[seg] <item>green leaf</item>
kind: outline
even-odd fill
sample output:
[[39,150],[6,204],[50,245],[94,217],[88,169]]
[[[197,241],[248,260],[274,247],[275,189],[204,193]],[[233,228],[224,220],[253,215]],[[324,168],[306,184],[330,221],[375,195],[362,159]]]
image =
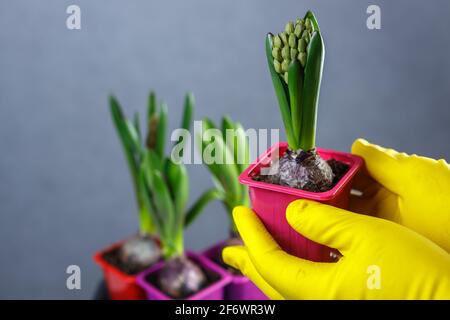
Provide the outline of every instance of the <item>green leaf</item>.
[[174,204],[175,213],[178,219],[182,221],[184,217],[184,211],[188,201],[189,195],[189,179],[186,168],[183,164],[176,164],[172,162],[170,158],[167,158],[165,165],[165,175],[170,188],[171,195],[173,200]]
[[141,144],[142,138],[142,134],[140,124],[140,119],[139,114],[137,111],[134,115],[133,124],[137,133],[139,141],[139,144]]
[[204,140],[204,133],[206,130],[213,129],[217,129],[215,125],[209,118],[205,117],[202,121],[202,135],[199,135],[197,132],[196,138],[195,136],[197,142],[196,143],[200,150],[200,155],[203,157],[204,148],[206,145],[203,140]]
[[[190,130],[192,122],[194,105],[195,105],[195,101],[194,97],[192,93],[187,93],[185,98],[183,116],[182,115],[181,129],[184,129],[188,131]],[[178,140],[175,144],[180,146],[181,150],[180,150],[179,154],[182,159],[183,156],[184,146],[186,145],[187,139],[183,139],[183,136],[180,136]]]
[[163,221],[163,227],[164,233],[167,238],[163,241],[167,242],[163,245],[163,249],[173,248],[179,233],[180,232],[177,228],[175,216],[174,208],[170,194],[169,190],[160,171],[151,171],[153,184],[152,185],[153,187],[152,193],[154,194],[153,200],[157,211],[161,216],[164,215]]
[[290,99],[291,112],[293,131],[294,135],[298,140],[300,137],[300,132],[302,112],[301,105],[301,101],[303,82],[303,69],[299,61],[296,59],[291,62],[289,67],[288,74],[288,84]]
[[[233,162],[236,166],[236,157],[235,153],[236,149],[235,128],[233,121],[227,116],[222,117],[222,136],[224,143],[228,149],[229,151],[228,155],[232,156],[231,159],[226,160],[224,161]],[[227,139],[227,133],[230,134],[231,132],[231,139]]]
[[200,197],[192,206],[187,212],[185,218],[185,227],[188,227],[199,215],[210,201],[215,200],[220,200],[224,199],[224,195],[220,190],[214,189],[210,189],[206,191],[200,196]]
[[319,32],[314,32],[307,49],[307,59],[305,69],[302,100],[302,118],[300,140],[300,148],[307,151],[313,149],[315,145],[317,114],[318,103],[323,69],[325,50],[322,38]]
[[[222,134],[218,135],[214,135],[214,139],[209,140],[203,135],[202,137],[198,137],[202,152],[202,158],[205,149],[210,143],[214,143],[215,148],[214,151],[222,156],[223,163],[205,163],[210,171],[222,185],[226,193],[227,202],[235,202],[240,196],[240,186],[238,180],[239,174],[235,163],[227,164],[224,159],[233,159],[233,156],[223,140]],[[203,132],[209,129],[215,129],[214,124],[208,119],[206,117],[203,121]]]
[[191,127],[193,115],[193,111],[195,103],[195,99],[193,94],[189,92],[189,93],[186,94],[184,106],[181,128],[182,128],[189,131]]
[[270,73],[275,91],[278,101],[285,130],[289,146],[294,150],[298,149],[297,139],[294,134],[292,126],[292,122],[289,103],[285,88],[283,82],[278,74],[275,70],[273,65],[272,50],[272,37],[273,35],[269,33],[266,37],[266,54]]
[[320,29],[316,18],[312,11],[307,11],[306,16],[305,14],[305,19],[308,18],[311,20],[313,26],[313,30],[319,32],[320,34]]
[[165,151],[166,134],[167,128],[167,117],[168,109],[166,104],[162,102],[161,109],[159,115],[158,127],[157,128],[157,133],[155,149],[156,153],[162,158],[164,157]]
[[149,122],[152,116],[155,114],[157,106],[156,96],[154,92],[155,91],[151,91],[148,98],[147,115],[147,122]]
[[240,123],[235,123],[236,130],[235,151],[235,160],[237,165],[238,173],[240,174],[248,167],[250,159],[249,148],[248,138],[245,133],[244,129]]
[[128,131],[127,136],[129,137],[133,152],[136,159],[138,162],[141,152],[141,145],[140,141],[139,134],[134,125],[134,124],[127,119],[124,120],[125,124],[125,129]]
[[117,100],[112,95],[109,98],[110,111],[116,131],[120,139],[127,162],[132,180],[138,207],[140,208],[141,203],[140,203],[138,194],[139,190],[138,179],[138,172],[139,168],[138,164],[136,160],[136,155],[135,144],[128,128],[126,123],[126,119],[123,114],[122,110]]
[[[225,116],[222,121],[222,126],[223,136],[228,148],[233,155],[234,163],[236,164],[237,170],[239,174],[245,170],[249,164],[249,148],[247,138],[245,134],[245,131],[240,123],[234,122],[227,116]],[[227,130],[233,130],[233,141],[228,141],[226,134]]]
[[145,162],[143,162],[140,168],[139,175],[139,184],[141,192],[141,198],[143,202],[143,205],[149,215],[157,230],[161,238],[165,238],[166,236],[164,226],[163,218],[159,214],[156,208],[153,200],[153,196],[151,190],[153,189],[152,182],[151,169],[146,166]]
[[157,170],[162,172],[164,164],[164,159],[160,157],[159,156],[154,150],[148,149],[145,152],[144,158],[144,162],[146,162],[148,168],[153,171]]

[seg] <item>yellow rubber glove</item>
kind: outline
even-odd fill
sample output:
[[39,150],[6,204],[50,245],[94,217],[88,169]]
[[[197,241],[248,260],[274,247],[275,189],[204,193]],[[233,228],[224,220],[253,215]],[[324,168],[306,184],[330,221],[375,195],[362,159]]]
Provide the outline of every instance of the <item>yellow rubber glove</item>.
[[393,221],[409,228],[423,235],[437,244],[450,253],[450,165],[443,160],[435,160],[415,155],[409,155],[371,144],[365,140],[359,139],[354,142],[351,152],[365,158],[366,172],[358,176],[353,187],[363,192],[362,197],[351,197],[350,211],[372,215]]
[[239,246],[224,248],[223,257],[225,262],[240,270],[271,298],[278,299],[450,299],[450,254],[430,240],[411,230],[393,222],[378,218],[355,213],[307,200],[297,200],[288,205],[286,217],[290,225],[301,234],[314,241],[337,249],[344,255],[337,263],[317,263],[291,256],[282,250],[273,239],[251,209],[244,207],[236,207],[233,213],[235,222],[246,247]]

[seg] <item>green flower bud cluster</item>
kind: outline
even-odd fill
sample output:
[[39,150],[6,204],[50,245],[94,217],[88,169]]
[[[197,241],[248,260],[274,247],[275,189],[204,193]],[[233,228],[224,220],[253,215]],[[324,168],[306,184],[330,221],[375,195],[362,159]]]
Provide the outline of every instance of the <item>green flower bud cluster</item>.
[[294,59],[298,59],[304,68],[306,64],[307,50],[307,46],[311,38],[314,31],[314,27],[309,18],[304,19],[297,19],[295,24],[292,22],[288,22],[285,27],[285,30],[277,35],[273,36],[273,41],[272,54],[275,71],[280,74],[286,83],[288,83],[288,69],[290,64]]

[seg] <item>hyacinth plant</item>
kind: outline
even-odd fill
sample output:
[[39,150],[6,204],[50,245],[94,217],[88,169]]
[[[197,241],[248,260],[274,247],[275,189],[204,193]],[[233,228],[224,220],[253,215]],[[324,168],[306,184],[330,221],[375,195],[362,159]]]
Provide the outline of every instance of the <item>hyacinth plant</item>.
[[[227,213],[229,217],[231,229],[230,231],[232,239],[237,237],[237,231],[233,222],[232,213],[234,207],[241,205],[248,206],[249,202],[248,187],[239,183],[239,175],[248,167],[250,158],[248,141],[243,126],[238,122],[234,122],[230,117],[226,116],[222,118],[221,127],[217,127],[208,117],[202,120],[202,134],[196,137],[198,145],[203,156],[203,159],[209,170],[214,184]],[[214,159],[208,160],[210,154]]]
[[[160,259],[161,254],[159,246],[155,240],[155,227],[152,218],[144,205],[143,192],[139,182],[139,169],[143,160],[142,153],[144,147],[141,130],[139,114],[135,113],[133,121],[126,118],[118,101],[114,96],[110,96],[109,101],[110,111],[115,128],[122,145],[132,181],[139,217],[139,234],[129,239],[123,243],[119,250],[119,261],[123,270],[127,273],[134,274],[139,272],[151,265]],[[155,127],[152,123],[153,119],[147,118],[148,129],[147,134],[152,140],[155,135]],[[148,106],[148,110],[154,110],[156,107],[156,100],[154,92],[149,95]]]
[[[159,237],[165,264],[158,274],[157,283],[162,290],[173,297],[178,298],[190,295],[201,289],[205,284],[207,279],[201,268],[184,255],[184,228],[196,218],[210,200],[219,198],[219,193],[214,189],[208,190],[202,194],[196,202],[187,211],[187,205],[189,198],[189,179],[185,165],[180,161],[175,162],[171,157],[165,155],[164,144],[166,136],[167,116],[167,106],[163,103],[159,111],[152,107],[149,110],[150,135],[147,137],[146,146],[141,152],[142,161],[138,173],[138,183],[144,206],[151,218]],[[186,97],[181,128],[189,131],[192,118],[194,99],[189,93]],[[175,144],[186,144],[182,136]]]
[[316,152],[315,146],[317,111],[325,52],[324,44],[317,21],[313,13],[308,11],[303,19],[297,19],[295,23],[291,22],[287,23],[284,31],[276,35],[269,33],[266,38],[266,53],[270,72],[273,84],[278,101],[288,142],[288,151],[280,158],[278,172],[274,181],[282,185],[317,192],[329,190],[332,186],[333,180],[333,173],[331,167]]
[[[123,147],[133,184],[139,215],[139,234],[125,241],[119,250],[119,259],[128,273],[134,274],[146,268],[161,258],[161,249],[154,239],[159,238],[164,257],[168,259],[173,256],[181,256],[183,252],[182,231],[179,227],[184,213],[188,217],[195,217],[199,214],[209,201],[217,198],[218,194],[215,189],[206,191],[186,213],[184,211],[188,198],[189,189],[187,173],[183,163],[175,164],[169,158],[165,158],[165,149],[167,130],[167,106],[164,102],[158,105],[155,93],[151,91],[148,101],[146,122],[147,126],[147,134],[143,135],[141,128],[139,113],[135,113],[133,121],[126,118],[116,98],[110,96],[110,110],[115,127]],[[157,175],[161,176],[166,184],[164,188],[157,184],[158,189],[152,188],[142,182],[142,171],[149,173],[151,163],[156,169]],[[192,119],[194,104],[194,98],[192,94],[187,94],[185,100],[181,128],[189,129]],[[167,213],[159,207],[157,213],[153,200],[166,199],[168,189],[172,200]],[[162,222],[161,217],[171,217]],[[181,137],[178,143],[184,143]],[[194,218],[188,218],[192,222]]]

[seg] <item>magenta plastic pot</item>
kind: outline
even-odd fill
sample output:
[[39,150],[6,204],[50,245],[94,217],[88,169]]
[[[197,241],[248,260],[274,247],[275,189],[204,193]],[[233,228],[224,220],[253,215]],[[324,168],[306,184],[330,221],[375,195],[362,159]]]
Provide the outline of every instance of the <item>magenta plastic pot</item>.
[[330,262],[334,260],[336,251],[325,246],[316,243],[304,237],[296,232],[288,223],[285,216],[285,212],[288,205],[293,201],[299,199],[309,199],[330,205],[342,208],[347,208],[353,178],[363,165],[363,159],[355,155],[348,153],[317,148],[318,153],[324,160],[333,159],[343,162],[349,166],[349,170],[331,190],[324,192],[310,192],[288,187],[253,180],[252,177],[259,173],[261,169],[269,166],[272,160],[283,155],[287,148],[287,143],[283,142],[276,144],[270,148],[242,173],[239,178],[240,182],[248,186],[252,207],[270,233],[281,247],[289,253],[298,257],[320,262]]
[[245,276],[232,274],[225,269],[216,262],[217,257],[221,257],[221,252],[224,246],[225,241],[223,241],[205,250],[202,254],[208,258],[220,268],[225,272],[228,273],[231,279],[230,283],[225,287],[225,300],[266,300],[269,298]]
[[[198,292],[182,300],[224,300],[224,288],[231,280],[229,275],[206,257],[192,252],[187,252],[186,255],[205,271],[209,278],[214,278],[216,280]],[[136,280],[138,285],[143,289],[146,294],[148,300],[175,300],[163,292],[158,288],[148,281],[148,277],[160,271],[164,264],[163,260],[138,275]]]

